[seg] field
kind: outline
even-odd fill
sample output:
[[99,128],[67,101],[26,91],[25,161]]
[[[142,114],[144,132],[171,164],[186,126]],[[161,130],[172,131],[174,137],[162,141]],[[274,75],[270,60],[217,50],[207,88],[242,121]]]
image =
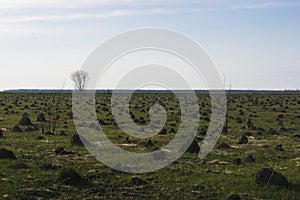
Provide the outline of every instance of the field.
[[[72,93],[0,93],[0,127],[3,137],[0,138],[0,147],[12,151],[15,156],[0,155],[0,199],[226,199],[232,194],[236,194],[242,199],[300,199],[300,93],[294,92],[277,92],[271,93],[257,92],[227,93],[228,105],[227,125],[213,151],[205,159],[200,159],[197,153],[186,152],[182,157],[168,167],[154,172],[142,174],[133,174],[115,171],[98,161],[82,146],[70,143],[76,131],[72,111]],[[147,152],[152,151],[167,144],[175,135],[180,122],[180,111],[179,104],[174,95],[170,93],[135,93],[131,100],[131,116],[134,122],[143,126],[149,123],[148,111],[153,102],[158,102],[166,108],[168,117],[163,131],[155,136],[145,139],[129,137],[117,127],[111,113],[111,93],[97,93],[96,98],[96,113],[102,128],[113,143],[127,151],[140,152]],[[208,126],[210,118],[210,103],[208,93],[197,93],[201,114],[199,130],[195,139],[200,147]],[[288,179],[288,186],[283,183],[273,184],[270,180],[264,185],[257,184],[257,173],[263,168],[271,168]],[[71,169],[78,173],[72,178],[64,176],[64,172],[74,173]]]

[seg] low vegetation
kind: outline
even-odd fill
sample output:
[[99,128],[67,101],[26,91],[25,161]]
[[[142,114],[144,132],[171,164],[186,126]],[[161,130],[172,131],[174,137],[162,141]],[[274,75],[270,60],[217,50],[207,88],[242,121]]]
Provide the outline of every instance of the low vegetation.
[[[133,174],[116,171],[106,166],[92,157],[82,144],[76,132],[73,119],[71,93],[0,93],[0,199],[279,199],[300,199],[300,93],[285,92],[275,93],[264,93],[228,93],[228,107],[227,126],[214,149],[206,158],[202,159],[198,157],[199,148],[208,128],[210,119],[210,108],[209,95],[205,93],[197,93],[201,115],[200,125],[193,144],[181,158],[166,168],[154,172],[143,174]],[[163,130],[158,134],[150,138],[144,139],[135,138],[127,135],[118,128],[112,116],[111,109],[111,93],[97,93],[96,98],[96,112],[99,123],[111,141],[119,147],[131,152],[148,152],[153,151],[168,144],[177,132],[180,122],[180,106],[174,95],[170,93],[134,93],[130,103],[130,115],[133,121],[142,126],[147,125],[150,121],[148,109],[155,103],[159,103],[166,108],[168,117]]]

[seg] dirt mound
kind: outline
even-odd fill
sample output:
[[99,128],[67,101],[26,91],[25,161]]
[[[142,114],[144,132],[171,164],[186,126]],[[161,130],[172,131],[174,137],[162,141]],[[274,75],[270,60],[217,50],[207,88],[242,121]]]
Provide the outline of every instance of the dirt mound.
[[12,169],[26,169],[29,167],[27,165],[21,162],[19,162],[11,166]]
[[245,161],[247,162],[251,162],[249,163],[255,162],[255,159],[253,155],[251,154],[247,155],[246,154]]
[[186,152],[190,153],[194,153],[198,154],[200,152],[200,148],[197,141],[195,140],[194,139],[192,143],[186,151]]
[[57,147],[55,150],[55,154],[58,155],[68,155],[72,153],[73,152],[67,151],[62,147]]
[[164,128],[160,130],[159,133],[159,134],[164,135],[168,134],[167,133],[167,129]]
[[146,147],[153,147],[155,145],[153,143],[150,139],[146,141],[145,144]]
[[15,132],[19,132],[19,133],[24,131],[20,128],[20,127],[16,125],[16,126],[13,127],[12,131]]
[[241,200],[240,196],[237,194],[232,194],[228,196],[227,200]]
[[75,170],[68,168],[64,168],[59,175],[58,180],[63,183],[67,185],[79,186],[86,182]]
[[218,149],[228,149],[231,147],[226,143],[222,142],[218,147]]
[[32,127],[30,126],[26,128],[25,131],[26,132],[34,132],[36,130]]
[[41,112],[38,116],[36,121],[39,122],[46,122],[46,119],[44,114],[42,113]]
[[4,148],[1,148],[0,151],[0,159],[16,159],[16,157],[13,152]]
[[131,183],[136,186],[144,185],[148,183],[144,180],[138,177],[135,176],[131,178]]
[[48,131],[44,134],[47,135],[49,135],[54,136],[54,133],[50,131]]
[[42,136],[39,136],[35,139],[39,140],[43,140],[46,139]]
[[89,144],[88,141],[83,138],[83,136],[78,136],[80,135],[76,133],[76,134],[73,135],[71,139],[71,145],[80,146],[84,146],[84,144],[82,143]]
[[58,155],[64,155],[65,153],[65,149],[63,147],[59,147],[55,149],[55,154]]
[[258,173],[256,179],[256,183],[262,186],[263,186],[271,185],[283,188],[281,187],[287,187],[290,185],[286,178],[281,174],[277,172],[270,168],[262,168]]
[[19,125],[24,126],[29,126],[33,125],[30,119],[27,115],[23,115],[19,123]]
[[248,139],[246,135],[244,134],[243,134],[238,143],[239,144],[247,144],[248,143]]
[[280,151],[284,151],[283,146],[282,144],[278,144],[280,145],[276,145],[275,150]]
[[61,130],[59,133],[60,136],[66,136],[68,135],[64,132],[66,131]]
[[240,158],[235,158],[233,161],[233,163],[237,165],[241,165],[242,163],[242,159]]

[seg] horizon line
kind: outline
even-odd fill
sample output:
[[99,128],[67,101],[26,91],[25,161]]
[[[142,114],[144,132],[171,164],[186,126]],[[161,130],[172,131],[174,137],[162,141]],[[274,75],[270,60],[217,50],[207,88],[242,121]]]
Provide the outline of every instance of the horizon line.
[[[120,91],[131,91],[144,92],[142,91],[148,92],[146,91],[153,92],[170,92],[174,91],[185,92],[189,92],[193,91],[197,92],[221,91],[230,92],[299,92],[300,90],[298,89],[272,89],[268,88],[264,89],[248,89],[242,88],[240,89],[177,89],[173,90],[159,89],[113,89],[88,89],[83,91],[87,91],[105,92]],[[0,90],[0,93],[21,92],[73,92],[76,90],[72,89],[7,89],[5,90]]]

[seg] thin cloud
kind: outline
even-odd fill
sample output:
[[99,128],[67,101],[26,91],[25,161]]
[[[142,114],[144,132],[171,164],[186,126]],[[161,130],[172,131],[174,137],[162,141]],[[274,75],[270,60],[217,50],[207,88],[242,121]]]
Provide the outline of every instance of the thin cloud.
[[297,2],[296,0],[282,1],[284,0],[252,0],[248,1],[242,0],[163,0],[165,1],[157,0],[102,0],[84,0],[86,1],[78,0],[41,0],[4,0],[0,0],[0,9],[5,9],[9,8],[13,9],[44,8],[71,8],[94,7],[102,7],[131,6],[165,6],[186,5],[211,6],[220,8],[224,8],[232,6],[238,8],[259,8],[265,4],[264,8],[265,7],[270,7],[274,6],[285,5]]
[[[143,6],[138,6],[136,5],[138,1],[134,0],[103,0],[93,1],[89,0],[84,2],[77,0],[72,0],[72,5],[73,7],[97,5],[97,13],[77,9],[65,11],[64,9],[60,10],[52,10],[52,14],[36,13],[41,11],[34,10],[31,13],[29,8],[41,6],[50,7],[54,5],[70,9],[68,1],[64,0],[47,0],[43,1],[31,0],[26,1],[26,5],[23,1],[13,0],[2,0],[0,3],[1,8],[15,5],[19,8],[23,6],[29,10],[26,15],[16,12],[12,16],[10,13],[0,17],[0,24],[8,24],[32,22],[51,21],[83,20],[97,19],[118,17],[131,16],[139,16],[165,14],[185,14],[190,13],[211,12],[231,10],[237,10],[264,9],[296,5],[295,2],[272,2],[260,1],[260,3],[254,0],[251,1],[251,3],[247,3],[244,1],[237,0],[233,1],[221,1],[223,0],[215,1],[182,1],[178,0],[173,2],[169,1],[165,1],[163,6],[155,0],[150,3],[147,1],[139,1],[138,5],[145,5]],[[134,4],[133,9],[127,9],[123,6],[117,6],[121,9],[106,8],[106,9],[100,6],[116,4],[116,2],[123,4]],[[186,5],[184,9],[179,6],[174,6],[178,4]],[[189,4],[197,4],[197,6],[192,6]]]
[[126,16],[138,14],[137,12],[125,10],[114,10],[116,11],[112,11],[100,14],[79,13],[64,14],[56,15],[42,15],[22,16],[5,19],[0,20],[0,23],[4,24],[17,23],[27,22],[44,21],[58,21],[63,20],[61,21],[68,20],[78,20],[97,19],[106,18],[122,16]]
[[267,8],[282,7],[294,5],[296,5],[295,3],[287,2],[270,2],[266,3],[260,3],[245,5],[240,4],[231,6],[231,7],[228,8],[231,10],[236,10],[257,9]]
[[[28,0],[25,1],[21,0],[0,0],[0,5],[1,9],[17,9],[40,8],[45,8],[49,7],[54,8],[54,7],[59,8],[72,8],[88,6],[103,5],[110,4],[114,1],[108,0],[98,0],[94,1],[88,0],[84,1],[76,0],[69,1],[69,0]],[[115,2],[119,2],[121,1],[117,1]]]
[[169,14],[192,13],[205,11],[209,10],[199,9],[186,10],[180,9],[167,9],[156,8],[152,9],[146,9],[124,10],[114,10],[106,12],[102,12],[101,14],[95,13],[70,13],[62,14],[40,15],[28,15],[13,17],[9,17],[0,19],[0,24],[12,24],[17,23],[34,22],[57,21],[80,20],[85,20],[100,19],[117,17],[132,16],[143,16],[148,15],[165,14]]

